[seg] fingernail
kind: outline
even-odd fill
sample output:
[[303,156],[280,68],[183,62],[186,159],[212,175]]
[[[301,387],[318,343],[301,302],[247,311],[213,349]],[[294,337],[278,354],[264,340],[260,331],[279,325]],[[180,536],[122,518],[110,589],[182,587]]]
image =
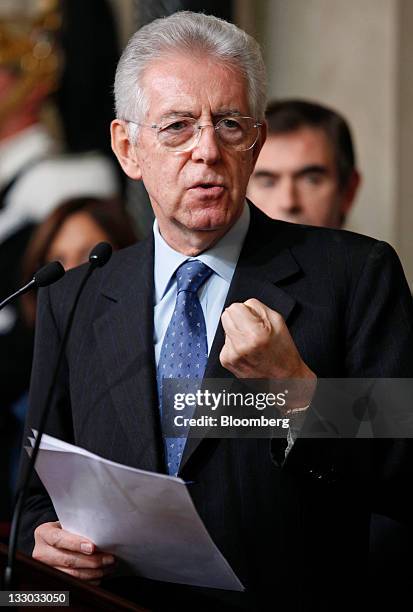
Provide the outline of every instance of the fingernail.
[[113,564],[115,560],[113,556],[104,556],[102,559],[102,564],[105,565],[109,565]]
[[82,542],[80,547],[82,552],[90,554],[93,552],[93,547],[91,543],[86,542]]

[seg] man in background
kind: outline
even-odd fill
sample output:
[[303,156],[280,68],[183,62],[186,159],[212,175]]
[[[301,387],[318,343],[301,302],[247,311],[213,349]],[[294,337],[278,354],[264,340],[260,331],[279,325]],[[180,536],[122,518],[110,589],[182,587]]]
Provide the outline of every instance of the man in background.
[[[354,144],[349,124],[339,112],[315,102],[295,99],[285,99],[269,102],[266,113],[268,132],[267,139],[261,151],[249,183],[248,194],[254,203],[272,218],[297,223],[341,229],[355,200],[361,179],[357,166]],[[390,565],[399,567],[397,575],[402,576],[410,546],[411,537],[403,525],[381,514],[372,514],[370,533],[370,570],[376,593],[378,584],[386,584],[385,577]]]
[[360,174],[357,169],[355,153],[350,128],[345,119],[337,112],[320,104],[308,101],[293,99],[273,102],[268,105],[266,115],[268,127],[268,138],[262,149],[249,184],[248,197],[270,217],[295,223],[338,228],[342,227],[355,199],[360,182]]

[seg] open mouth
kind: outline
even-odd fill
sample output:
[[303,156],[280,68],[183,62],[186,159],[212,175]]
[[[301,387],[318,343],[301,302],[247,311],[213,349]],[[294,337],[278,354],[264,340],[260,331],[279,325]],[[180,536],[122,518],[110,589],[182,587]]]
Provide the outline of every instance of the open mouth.
[[222,196],[225,190],[224,186],[216,184],[205,183],[201,183],[191,188],[191,192],[196,194],[196,196],[204,200],[211,200],[219,198]]
[[194,185],[195,188],[199,187],[207,189],[207,188],[218,187],[223,187],[223,185],[218,183],[210,182],[201,182],[199,183]]

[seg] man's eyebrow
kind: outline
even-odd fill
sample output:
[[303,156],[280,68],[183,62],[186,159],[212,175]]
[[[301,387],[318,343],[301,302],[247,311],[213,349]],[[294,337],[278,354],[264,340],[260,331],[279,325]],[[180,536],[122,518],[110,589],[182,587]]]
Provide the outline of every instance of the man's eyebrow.
[[[316,164],[305,166],[294,172],[294,177],[299,178],[311,174],[327,175],[328,171],[327,167],[322,165]],[[271,170],[263,168],[261,169],[255,169],[252,175],[255,178],[274,178],[279,177],[282,173],[282,171]]]
[[326,166],[319,164],[313,164],[302,167],[298,171],[294,172],[294,176],[298,177],[313,173],[315,174],[319,174],[324,175],[328,174],[328,170]]
[[187,110],[177,111],[179,110],[172,110],[165,113],[160,117],[159,121],[176,118],[182,117],[195,118],[194,114],[191,111]]
[[[159,121],[161,122],[165,120],[185,117],[192,118],[196,118],[193,112],[188,110],[172,110],[165,113],[160,117]],[[234,108],[224,108],[212,114],[212,116],[217,118],[221,117],[230,116],[241,116],[242,114],[238,109]]]
[[279,173],[269,170],[263,169],[254,170],[254,171],[252,175],[254,178],[273,178],[279,176]]
[[234,108],[224,108],[214,113],[213,112],[213,117],[237,116],[241,116],[242,115],[240,111],[238,109]]

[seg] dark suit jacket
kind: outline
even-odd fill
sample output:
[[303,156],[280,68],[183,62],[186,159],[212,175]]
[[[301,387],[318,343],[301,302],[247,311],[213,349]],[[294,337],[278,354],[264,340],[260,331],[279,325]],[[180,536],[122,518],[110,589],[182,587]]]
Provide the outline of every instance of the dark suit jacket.
[[[215,542],[253,596],[247,609],[265,609],[269,596],[276,606],[286,600],[290,610],[339,608],[342,601],[365,582],[369,518],[376,491],[398,491],[398,483],[407,472],[405,445],[387,440],[298,440],[283,463],[283,447],[276,440],[219,440],[188,440],[180,474],[195,484],[188,485],[197,509]],[[413,305],[398,258],[389,245],[357,234],[272,221],[252,206],[251,224],[225,304],[255,297],[283,315],[302,358],[319,377],[411,377],[413,373]],[[47,432],[112,460],[152,471],[165,471],[158,407],[153,342],[153,237],[115,254],[105,268],[95,271],[79,303]],[[69,272],[58,284],[41,292],[28,426],[36,426],[67,315],[85,270],[81,268]],[[32,551],[34,526],[56,518],[49,499],[37,480],[33,485],[26,506],[21,544],[28,553]],[[231,377],[219,363],[224,331],[219,325],[209,358],[205,377]],[[405,501],[402,494],[396,509],[402,508]]]

